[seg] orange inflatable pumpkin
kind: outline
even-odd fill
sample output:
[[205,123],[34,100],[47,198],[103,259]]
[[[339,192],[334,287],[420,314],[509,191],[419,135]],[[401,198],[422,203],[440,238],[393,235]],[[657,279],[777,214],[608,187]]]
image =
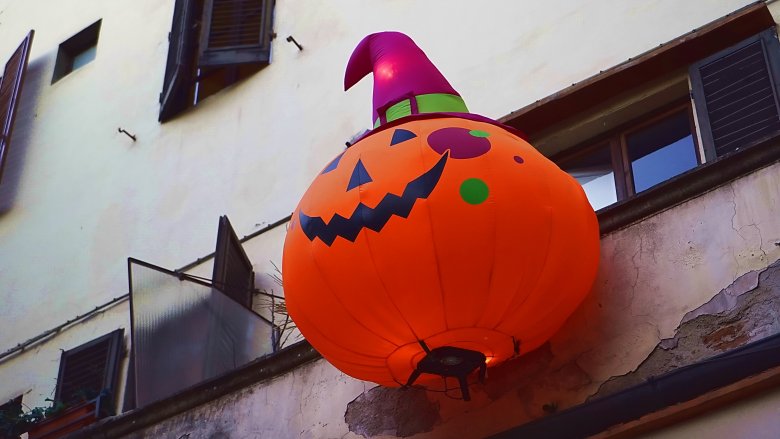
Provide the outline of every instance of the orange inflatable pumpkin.
[[[494,121],[464,112],[461,99],[445,86],[443,96],[419,98],[437,93],[403,93],[375,106],[377,127],[333,160],[314,180],[295,211],[286,238],[283,263],[284,287],[289,313],[304,336],[330,363],[351,376],[389,386],[431,382],[437,375],[458,377],[468,400],[464,375],[540,347],[558,330],[587,294],[595,278],[599,247],[597,219],[579,184],[517,135]],[[354,53],[349,65],[360,65],[360,58],[375,56],[377,44],[396,40],[413,45],[408,37],[394,32],[370,35]],[[394,118],[392,109],[406,106],[408,113]],[[374,57],[368,63],[378,79],[377,61]]]

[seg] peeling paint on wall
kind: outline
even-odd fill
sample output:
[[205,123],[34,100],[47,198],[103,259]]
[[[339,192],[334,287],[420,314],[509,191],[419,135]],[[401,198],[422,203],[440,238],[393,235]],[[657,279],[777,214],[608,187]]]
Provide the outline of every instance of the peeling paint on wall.
[[346,406],[345,421],[349,426],[350,431],[368,437],[384,434],[399,437],[408,437],[418,433],[431,431],[436,423],[440,420],[438,404],[428,400],[425,390],[419,388],[399,389],[393,388],[375,387],[360,395]]
[[609,380],[599,387],[599,391],[590,398],[596,398],[610,394],[640,383],[652,377],[685,365],[700,361],[726,351],[780,332],[780,259],[763,270],[751,271],[739,277],[730,285],[718,293],[708,302],[685,316],[673,337],[662,340],[647,358],[632,372]]

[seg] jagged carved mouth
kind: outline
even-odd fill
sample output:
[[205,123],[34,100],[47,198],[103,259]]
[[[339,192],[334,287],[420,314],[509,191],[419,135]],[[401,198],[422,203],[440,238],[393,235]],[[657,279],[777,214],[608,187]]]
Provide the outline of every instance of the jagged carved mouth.
[[433,167],[418,177],[409,182],[400,196],[390,193],[386,194],[374,209],[360,202],[348,219],[336,213],[328,224],[320,217],[311,217],[299,211],[299,222],[304,233],[312,242],[317,237],[329,247],[338,236],[353,242],[364,228],[379,232],[394,214],[395,215],[406,219],[418,199],[424,199],[428,197],[439,182],[441,176],[449,156],[449,150],[443,155]]

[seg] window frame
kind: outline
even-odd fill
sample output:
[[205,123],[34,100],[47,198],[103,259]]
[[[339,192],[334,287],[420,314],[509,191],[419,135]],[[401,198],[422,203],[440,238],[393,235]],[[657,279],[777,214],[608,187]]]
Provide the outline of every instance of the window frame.
[[[670,116],[683,111],[687,114],[697,161],[697,167],[703,164],[700,145],[697,134],[697,128],[693,114],[692,104],[689,97],[685,96],[659,108],[654,109],[615,128],[585,141],[551,157],[551,160],[563,169],[568,164],[578,159],[585,157],[606,144],[610,151],[611,160],[617,198],[616,203],[637,196],[626,141],[627,135],[652,125]],[[599,209],[600,210],[616,204],[612,203]]]
[[[623,172],[626,186],[628,190],[626,198],[637,195],[629,154],[627,142],[627,137],[631,134],[656,123],[675,114],[685,111],[686,113],[693,142],[693,146],[697,162],[697,167],[704,163],[701,156],[697,132],[697,127],[696,122],[693,116],[692,106],[690,100],[686,97],[683,102],[675,106],[673,104],[665,111],[652,112],[653,116],[643,122],[636,125],[629,129],[622,132],[620,136],[620,152],[623,158]],[[662,182],[656,183],[661,184]]]

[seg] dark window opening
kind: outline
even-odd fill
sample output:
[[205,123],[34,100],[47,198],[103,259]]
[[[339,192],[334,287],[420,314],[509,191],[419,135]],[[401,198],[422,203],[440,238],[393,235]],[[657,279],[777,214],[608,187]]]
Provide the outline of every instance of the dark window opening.
[[59,46],[52,80],[52,84],[56,82],[65,76],[89,63],[95,59],[97,52],[97,44],[102,21],[103,20],[99,20],[81,31],[64,42]]
[[160,96],[161,108],[159,118],[160,122],[167,121],[188,108],[194,106],[207,97],[254,74],[270,63],[270,46],[273,33],[272,24],[274,0],[176,0],[172,26],[169,36],[169,51],[162,92]]
[[122,352],[123,330],[119,329],[111,333],[80,346],[62,353],[56,391],[54,400],[69,405],[74,405],[83,402],[93,400],[102,395],[107,395],[112,402],[115,398],[118,370]]

